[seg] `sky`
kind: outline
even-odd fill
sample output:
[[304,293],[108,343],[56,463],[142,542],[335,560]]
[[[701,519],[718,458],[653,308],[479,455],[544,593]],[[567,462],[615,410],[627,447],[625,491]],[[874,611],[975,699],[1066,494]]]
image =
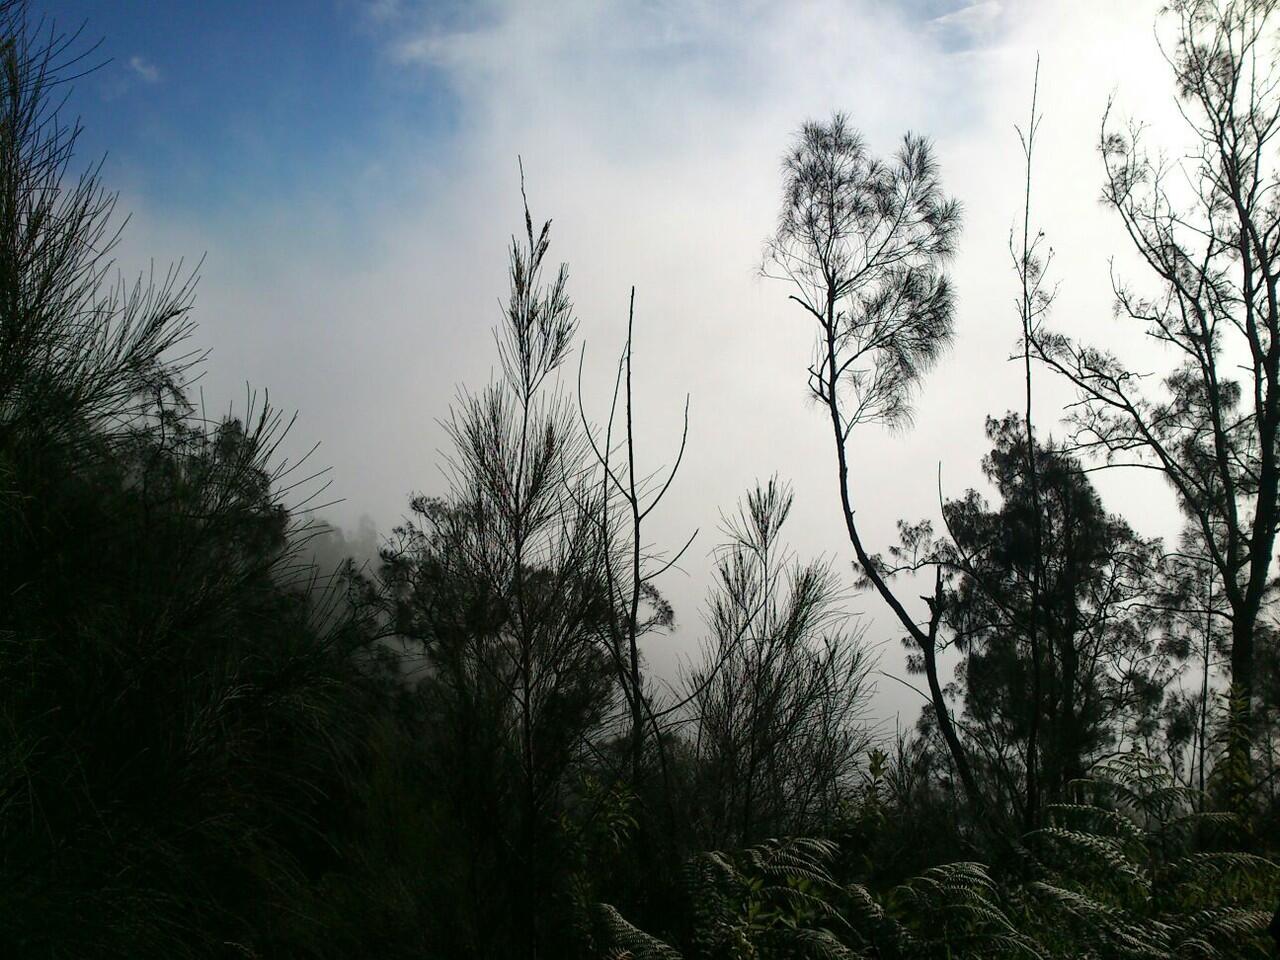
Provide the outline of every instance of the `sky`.
[[[443,493],[444,418],[460,385],[483,386],[496,366],[491,332],[506,290],[506,244],[521,224],[518,157],[522,159],[534,219],[553,218],[552,257],[567,262],[580,325],[586,407],[598,419],[625,326],[628,294],[636,286],[635,363],[640,459],[655,466],[672,458],[689,394],[689,449],[669,499],[653,518],[652,541],[673,546],[699,531],[687,558],[658,585],[676,606],[675,632],[652,641],[648,658],[669,676],[682,655],[695,653],[719,520],[756,480],[779,474],[797,493],[786,534],[800,556],[824,555],[848,572],[829,429],[805,393],[812,330],[780,284],[759,277],[760,251],[780,208],[780,160],[801,122],[844,110],[877,152],[889,154],[908,130],[933,139],[947,190],[962,202],[966,224],[952,271],[958,298],[955,345],[921,390],[913,429],[892,435],[870,428],[852,439],[853,495],[868,542],[883,549],[898,519],[937,518],[939,500],[983,484],[984,418],[1020,406],[1021,368],[1010,361],[1019,331],[1008,238],[1021,214],[1023,163],[1015,124],[1026,124],[1038,56],[1041,124],[1031,214],[1054,251],[1050,278],[1059,285],[1050,323],[1157,370],[1164,360],[1112,314],[1110,271],[1141,280],[1117,221],[1102,206],[1098,130],[1109,99],[1176,153],[1180,135],[1169,74],[1153,34],[1159,0],[578,0],[439,2],[432,0],[47,0],[32,10],[80,36],[94,70],[76,82],[66,108],[82,119],[81,161],[103,159],[102,176],[132,216],[118,255],[125,273],[175,261],[200,264],[197,344],[210,352],[199,387],[208,408],[242,405],[247,383],[299,417],[290,443],[331,467],[326,517],[347,531],[390,530],[415,492]],[[877,598],[849,597],[884,652],[873,714],[888,727],[913,724],[923,700],[908,688],[896,632]],[[1155,478],[1111,473],[1098,478],[1106,504],[1144,534],[1174,537],[1179,526],[1170,495]],[[1052,425],[1072,395],[1042,372],[1033,385],[1040,417]]]

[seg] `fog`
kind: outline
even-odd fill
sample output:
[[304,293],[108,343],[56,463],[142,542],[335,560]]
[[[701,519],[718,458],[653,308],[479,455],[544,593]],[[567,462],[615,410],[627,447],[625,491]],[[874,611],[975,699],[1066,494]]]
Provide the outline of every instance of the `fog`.
[[[648,641],[646,656],[663,677],[696,649],[719,520],[755,480],[777,474],[796,488],[788,535],[799,556],[828,555],[845,571],[852,559],[840,518],[829,424],[806,396],[811,331],[783,285],[758,276],[762,243],[773,227],[780,201],[780,159],[801,122],[844,110],[879,153],[889,154],[909,129],[934,139],[946,187],[964,206],[964,231],[951,272],[958,294],[955,346],[923,384],[912,428],[899,434],[863,428],[852,441],[855,504],[872,548],[886,547],[897,520],[936,517],[940,500],[981,484],[984,418],[1021,405],[1016,287],[1008,243],[1023,202],[1018,124],[1025,126],[1038,56],[1043,120],[1034,165],[1032,219],[1053,249],[1050,280],[1060,285],[1049,323],[1085,339],[1114,344],[1145,369],[1162,366],[1134,328],[1113,321],[1110,270],[1130,263],[1123,232],[1099,202],[1102,168],[1096,145],[1107,102],[1152,124],[1152,136],[1176,149],[1180,132],[1152,22],[1157,3],[1069,2],[881,3],[818,0],[799,4],[651,3],[484,4],[463,14],[410,3],[352,4],[343,9],[382,70],[450,99],[452,121],[445,130],[415,131],[412,115],[380,142],[343,144],[362,172],[288,202],[230,197],[221,215],[200,215],[153,199],[123,143],[124,207],[133,211],[121,263],[202,255],[198,343],[211,351],[199,389],[211,408],[243,403],[245,380],[300,416],[291,441],[299,452],[320,441],[311,463],[331,466],[322,514],[368,557],[371,524],[383,535],[403,517],[411,492],[443,493],[446,439],[440,426],[460,386],[481,387],[495,370],[492,332],[506,288],[506,247],[521,218],[518,158],[522,158],[533,217],[553,219],[552,258],[568,262],[581,333],[562,388],[575,393],[579,351],[583,356],[583,400],[590,416],[603,417],[632,285],[636,286],[636,376],[639,458],[653,467],[670,462],[678,445],[685,395],[690,398],[688,451],[669,497],[650,522],[652,543],[671,549],[699,531],[681,564],[658,584],[677,611],[674,631]],[[1173,536],[1178,526],[1170,495],[1158,478],[1111,472],[1097,476],[1107,504],[1143,534]],[[887,675],[905,676],[898,633],[877,597],[850,594],[849,608],[867,618]],[[882,678],[872,712],[889,727],[913,723],[923,701],[900,683]],[[1042,425],[1056,418],[1072,395],[1046,372],[1036,373],[1035,394]],[[155,85],[183,83],[181,70],[169,67]]]

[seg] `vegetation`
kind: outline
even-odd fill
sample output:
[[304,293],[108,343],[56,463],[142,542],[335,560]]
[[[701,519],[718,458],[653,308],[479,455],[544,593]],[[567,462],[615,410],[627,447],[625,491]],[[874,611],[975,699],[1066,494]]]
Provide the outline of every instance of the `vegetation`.
[[[112,278],[113,196],[74,165],[77,128],[64,125],[51,92],[77,68],[75,42],[32,28],[24,3],[0,0],[0,946],[12,957],[1264,957],[1280,876],[1280,640],[1272,627],[1280,485],[1280,225],[1271,142],[1280,114],[1272,66],[1280,19],[1268,0],[1181,0],[1172,4],[1175,94],[1203,149],[1186,162],[1197,204],[1181,211],[1163,187],[1170,174],[1129,133],[1103,133],[1104,190],[1151,275],[1116,287],[1118,306],[1179,358],[1154,394],[1116,357],[1046,328],[1051,304],[1030,223],[1036,107],[1024,132],[1027,213],[1014,258],[1027,397],[1020,411],[988,420],[990,497],[970,490],[878,551],[860,525],[856,444],[870,427],[908,428],[914,391],[949,344],[956,307],[947,270],[962,224],[927,140],[910,134],[892,160],[876,158],[845,116],[805,124],[785,162],[779,230],[765,243],[764,273],[782,279],[815,339],[808,387],[830,427],[841,519],[860,580],[842,585],[838,563],[794,556],[783,535],[793,495],[779,478],[758,484],[724,520],[702,649],[675,684],[658,685],[644,661],[644,638],[674,622],[658,582],[685,550],[652,548],[643,523],[678,488],[688,417],[672,467],[654,474],[636,463],[632,384],[635,294],[610,409],[599,424],[564,387],[578,327],[565,266],[552,267],[551,229],[528,212],[510,250],[509,294],[497,331],[498,375],[482,390],[463,390],[446,421],[453,445],[444,488],[417,497],[371,568],[317,569],[311,558],[313,477],[279,455],[289,420],[252,396],[241,415],[206,421],[189,400],[192,277],[180,268],[130,284]],[[887,606],[929,694],[918,727],[886,742],[865,716],[872,652],[843,602],[855,586]],[[1136,459],[1172,483],[1188,526],[1177,548],[1142,537],[1105,507],[1088,470]],[[1064,438],[1036,427],[1030,402],[1032,370],[1066,378],[1081,394]]]

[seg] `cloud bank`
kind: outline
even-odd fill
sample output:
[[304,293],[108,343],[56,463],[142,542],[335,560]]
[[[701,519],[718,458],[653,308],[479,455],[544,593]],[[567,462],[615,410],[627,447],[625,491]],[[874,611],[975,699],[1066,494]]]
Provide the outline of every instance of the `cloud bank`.
[[[587,408],[603,413],[609,371],[624,332],[629,289],[637,287],[636,367],[641,457],[655,466],[673,457],[685,393],[691,394],[689,451],[665,512],[654,517],[653,541],[674,546],[701,527],[688,561],[661,586],[675,604],[678,630],[649,651],[666,668],[695,647],[717,518],[756,480],[778,472],[796,486],[790,536],[799,553],[832,555],[846,571],[850,552],[841,534],[829,436],[804,391],[811,333],[781,286],[757,277],[762,239],[771,231],[779,202],[780,158],[801,121],[845,110],[877,151],[890,152],[908,129],[934,138],[947,188],[965,204],[965,230],[953,271],[959,299],[956,347],[924,386],[913,431],[898,437],[869,431],[854,441],[857,505],[871,543],[886,545],[897,519],[936,516],[939,499],[980,483],[984,417],[1017,405],[1015,281],[1008,252],[1009,232],[1022,207],[1022,161],[1014,125],[1026,121],[1036,56],[1041,58],[1042,145],[1036,161],[1032,216],[1055,247],[1054,272],[1061,285],[1053,322],[1078,334],[1133,345],[1112,322],[1108,256],[1125,269],[1123,236],[1098,203],[1101,170],[1095,148],[1100,118],[1111,93],[1160,130],[1171,129],[1171,86],[1151,33],[1157,3],[1067,0],[960,3],[811,0],[796,3],[573,0],[457,6],[382,1],[359,10],[360,28],[376,31],[385,69],[449,90],[458,118],[447,142],[425,149],[409,116],[395,139],[368,147],[369,183],[334,183],[332,196],[235,224],[187,223],[137,197],[125,198],[138,212],[127,250],[136,257],[208,250],[198,308],[201,341],[213,347],[205,396],[232,399],[243,380],[271,386],[273,400],[300,409],[299,444],[320,440],[342,503],[331,516],[349,527],[366,512],[385,530],[402,514],[411,490],[441,491],[442,418],[461,383],[481,386],[495,365],[490,333],[505,289],[505,244],[520,222],[517,156],[523,157],[534,218],[553,216],[553,256],[567,261],[581,324]],[[1166,494],[1145,478],[1104,480],[1106,501],[1145,534],[1176,530]],[[876,599],[850,601],[874,621],[869,634],[886,642],[884,670],[902,673],[897,638]],[[878,712],[913,723],[920,703],[899,684],[882,683]],[[1036,384],[1039,409],[1056,411],[1069,397],[1045,375]],[[372,198],[355,223],[341,213],[352,193]]]

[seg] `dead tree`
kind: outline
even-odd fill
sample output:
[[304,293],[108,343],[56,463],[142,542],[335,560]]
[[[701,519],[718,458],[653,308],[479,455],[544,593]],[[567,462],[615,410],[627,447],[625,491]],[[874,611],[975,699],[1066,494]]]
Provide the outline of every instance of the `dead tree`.
[[[697,534],[696,530],[674,554],[663,556],[644,543],[644,523],[666,496],[683,460],[688,437],[688,398],[686,394],[682,431],[674,462],[661,476],[641,473],[636,460],[633,381],[635,290],[630,293],[626,341],[619,357],[609,412],[602,434],[588,422],[581,390],[582,362],[579,366],[578,405],[583,431],[599,469],[598,509],[592,511],[598,522],[602,541],[605,585],[614,614],[607,620],[606,645],[617,672],[629,714],[629,753],[632,785],[638,786],[642,771],[646,726],[657,726],[653,708],[645,693],[641,664],[640,641],[646,633],[672,625],[674,612],[654,586],[654,581],[677,563]],[[614,449],[616,427],[621,426],[620,452]],[[621,521],[614,522],[617,511],[624,513]],[[621,403],[622,425],[617,423]]]

